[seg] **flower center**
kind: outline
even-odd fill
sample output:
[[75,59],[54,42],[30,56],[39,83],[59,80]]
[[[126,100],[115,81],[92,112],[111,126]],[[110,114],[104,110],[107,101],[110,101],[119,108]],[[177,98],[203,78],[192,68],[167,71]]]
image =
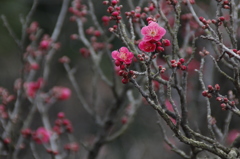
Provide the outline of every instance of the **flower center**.
[[124,60],[128,58],[127,57],[126,53],[120,52],[120,58]]
[[152,50],[153,48],[153,46],[146,46],[145,49],[148,50]]
[[156,35],[156,31],[155,30],[151,30],[150,33],[151,36],[155,36]]

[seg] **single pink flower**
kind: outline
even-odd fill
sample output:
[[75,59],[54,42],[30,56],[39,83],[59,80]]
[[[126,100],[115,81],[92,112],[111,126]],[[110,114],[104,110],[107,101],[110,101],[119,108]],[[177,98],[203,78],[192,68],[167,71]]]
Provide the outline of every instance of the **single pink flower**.
[[156,48],[156,44],[149,41],[146,41],[144,40],[140,42],[138,46],[140,50],[144,51],[145,52],[154,52]]
[[29,82],[24,84],[26,91],[26,93],[28,97],[35,97],[36,92],[38,88],[36,88],[36,86],[35,82]]
[[129,49],[125,47],[121,47],[118,52],[117,50],[116,50],[112,52],[112,57],[115,61],[122,62],[126,64],[131,64],[132,60],[134,56],[133,53],[128,50]]
[[49,142],[51,133],[49,133],[51,132],[47,130],[43,127],[41,127],[37,129],[33,134],[33,140],[38,144],[46,143]]
[[50,47],[50,43],[52,43],[48,40],[42,40],[40,43],[40,47],[42,50],[46,50]]
[[24,83],[25,88],[27,96],[29,97],[33,97],[31,98],[35,97],[35,95],[37,91],[43,84],[43,80],[44,79],[40,78],[36,81],[34,82],[28,82]]
[[166,30],[160,26],[159,25],[159,24],[155,22],[151,22],[148,26],[146,26],[141,29],[141,33],[144,37],[143,40],[148,41],[152,41],[150,40],[157,41],[159,40],[165,35],[166,31]]
[[53,86],[52,92],[53,90],[54,97],[55,97],[59,100],[66,100],[70,98],[71,94],[71,90],[69,88],[65,87],[55,86],[54,88]]

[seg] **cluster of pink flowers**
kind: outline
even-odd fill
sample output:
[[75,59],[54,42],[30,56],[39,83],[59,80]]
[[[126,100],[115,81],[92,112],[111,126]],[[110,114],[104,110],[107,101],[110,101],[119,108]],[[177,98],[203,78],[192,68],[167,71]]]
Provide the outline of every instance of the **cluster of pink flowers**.
[[53,131],[57,133],[59,135],[65,132],[70,133],[74,132],[73,131],[73,129],[71,121],[66,118],[64,113],[63,112],[59,112],[58,114],[58,118],[55,120],[55,124],[53,128]]
[[32,131],[31,129],[27,128],[22,130],[21,133],[24,138],[28,138],[32,137],[32,138],[37,144],[41,144],[48,143],[50,139],[51,135],[51,131],[48,130],[43,127],[39,127],[36,131]]
[[187,69],[187,66],[183,65],[185,62],[186,61],[182,58],[181,57],[178,61],[174,60],[169,61],[171,62],[171,64],[172,68],[176,68],[175,67],[180,69],[184,71],[185,70]]
[[[149,25],[144,27],[141,29],[141,33],[143,37],[142,41],[138,44],[139,49],[145,52],[161,52],[165,49],[161,46],[168,46],[170,45],[170,41],[166,39],[162,39],[166,32],[166,30],[160,26],[155,22],[153,22],[151,18],[146,19],[149,21]],[[123,76],[122,83],[126,84],[127,83],[128,83],[130,78],[135,76],[133,71],[128,69],[128,68],[132,62],[134,55],[133,53],[129,51],[127,47],[121,47],[118,52],[117,50],[116,50],[112,52],[112,57],[115,61],[115,71],[116,69],[119,76]],[[141,61],[145,59],[142,55],[141,57],[137,56]]]
[[132,77],[133,73],[133,71],[128,71],[127,69],[130,65],[132,62],[134,55],[133,53],[128,50],[129,49],[125,47],[121,47],[118,52],[117,50],[116,50],[112,52],[112,57],[115,61],[115,66],[118,67],[119,71],[118,72],[119,76],[123,76],[122,83],[126,84],[127,83],[129,82],[129,78]]
[[78,17],[82,18],[86,16],[87,14],[87,6],[81,3],[81,0],[74,0],[72,4],[72,7],[71,7],[67,10],[74,15],[70,18],[70,20],[75,21],[76,17]]
[[122,18],[120,13],[121,7],[118,5],[119,1],[120,0],[112,0],[111,2],[109,1],[103,1],[103,2],[104,5],[108,5],[107,13],[108,12],[112,15],[109,17],[104,16],[104,19],[102,19],[105,24],[108,24],[110,20],[115,21],[117,22],[115,23],[119,23]]
[[33,135],[33,139],[37,144],[41,144],[49,142],[51,134],[51,133],[50,131],[45,129],[46,128],[41,127],[37,129],[32,135]]
[[165,29],[160,26],[159,25],[158,23],[151,21],[151,18],[149,21],[149,25],[144,27],[141,29],[141,33],[143,36],[143,37],[142,41],[138,44],[139,49],[145,52],[153,52],[157,51],[160,52],[164,51],[163,44],[164,46],[168,46],[170,45],[170,41],[166,39],[163,39],[161,43],[159,40],[161,40],[164,35],[165,35],[166,31]]

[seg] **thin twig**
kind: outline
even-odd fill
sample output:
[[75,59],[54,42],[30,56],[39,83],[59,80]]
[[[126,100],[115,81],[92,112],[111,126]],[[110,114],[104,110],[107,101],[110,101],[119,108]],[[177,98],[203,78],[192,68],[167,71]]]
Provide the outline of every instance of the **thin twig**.
[[227,116],[224,122],[223,136],[222,141],[225,141],[228,133],[230,124],[232,117],[233,113],[230,111],[229,111]]
[[133,92],[129,90],[128,92],[127,90],[127,96],[130,102],[131,106],[131,112],[129,114],[127,123],[124,124],[118,131],[111,135],[112,136],[107,137],[106,142],[110,142],[116,139],[122,135],[129,127],[132,122],[135,115],[141,103],[142,97],[140,97],[137,99],[136,100],[133,96]]
[[176,117],[177,124],[176,125],[177,129],[179,129],[179,125],[181,121],[181,118],[179,112],[175,103],[172,98],[171,92],[172,94],[171,88],[171,84],[169,83],[171,83],[173,79],[173,75],[172,77],[171,75],[167,85],[167,95],[169,99],[169,101],[171,104],[174,110]]
[[[22,130],[23,130],[29,127],[31,123],[35,113],[37,111],[37,107],[36,105],[32,105],[32,107],[29,113],[28,114],[27,118],[24,120],[24,123],[21,129]],[[20,150],[20,146],[22,143],[24,139],[22,135],[21,135],[18,140],[16,145],[16,149],[13,154],[13,158],[15,159],[17,156]]]
[[223,71],[222,71],[218,65],[216,60],[215,60],[213,56],[210,56],[212,59],[215,65],[215,66],[219,72],[223,75],[225,76],[223,77],[225,77],[233,82],[235,81],[233,78],[228,75]]
[[56,42],[57,41],[62,29],[66,15],[67,13],[70,0],[64,0],[62,4],[61,10],[57,20],[57,22],[53,32],[51,36],[51,40],[54,42]]
[[30,23],[32,17],[38,5],[39,0],[34,0],[31,9],[26,17],[26,18],[22,26],[22,31],[21,42],[21,46],[24,47],[24,43],[26,39],[27,35],[27,34],[26,30]]
[[64,63],[64,67],[66,70],[68,74],[68,76],[72,84],[75,91],[80,102],[83,106],[84,109],[92,116],[93,116],[93,112],[90,107],[87,103],[82,95],[82,94],[79,89],[79,87],[75,78],[76,77],[74,77],[69,65],[66,63]]
[[131,34],[131,38],[132,42],[134,42],[136,37],[135,36],[134,29],[133,25],[132,18],[129,18],[130,30]]
[[[65,18],[66,15],[68,10],[68,7],[70,0],[64,0],[62,6],[61,10],[59,14],[57,22],[53,32],[51,36],[52,41],[55,42],[57,41],[61,31]],[[50,72],[50,64],[53,56],[56,50],[57,49],[51,48],[46,57],[45,58],[45,63],[43,73],[43,79],[46,80],[48,79]]]
[[166,132],[162,125],[160,121],[157,122],[159,126],[161,131],[162,131],[162,133],[164,140],[170,147],[172,151],[173,151],[182,157],[186,159],[190,159],[190,156],[186,155],[186,153],[178,148],[173,144],[171,143],[167,137]]
[[12,29],[9,24],[5,15],[1,15],[1,19],[2,19],[4,25],[8,31],[10,35],[13,39],[19,48],[23,51],[23,48],[20,41],[17,37]]
[[98,21],[96,16],[94,7],[92,1],[93,0],[88,0],[89,10],[90,15],[94,24],[101,33],[102,35],[104,32]]
[[32,156],[33,154],[34,159],[40,159],[40,156],[39,156],[35,146],[35,144],[32,140],[30,143],[30,147],[32,151]]
[[[205,98],[205,99],[207,103],[207,112],[206,117],[207,121],[208,129],[210,133],[212,138],[215,139],[216,139],[216,138],[214,134],[212,125],[211,120],[212,120],[211,111],[211,107],[210,103],[209,98]],[[198,72],[199,76],[199,80],[203,91],[206,90],[206,87],[203,80],[203,68],[205,61],[203,57],[201,60],[200,70],[199,68],[199,70],[195,70]]]

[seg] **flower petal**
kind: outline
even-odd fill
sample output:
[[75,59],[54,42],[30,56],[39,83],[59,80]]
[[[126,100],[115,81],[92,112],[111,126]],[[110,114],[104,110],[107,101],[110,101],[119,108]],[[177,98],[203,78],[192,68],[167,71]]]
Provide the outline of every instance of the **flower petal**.
[[146,26],[141,29],[141,34],[144,35],[148,34],[149,30],[148,26]]
[[119,52],[125,52],[125,53],[129,52],[128,48],[126,47],[121,47],[119,50]]
[[114,60],[118,59],[119,53],[119,52],[115,50],[116,51],[113,51],[111,55]]

